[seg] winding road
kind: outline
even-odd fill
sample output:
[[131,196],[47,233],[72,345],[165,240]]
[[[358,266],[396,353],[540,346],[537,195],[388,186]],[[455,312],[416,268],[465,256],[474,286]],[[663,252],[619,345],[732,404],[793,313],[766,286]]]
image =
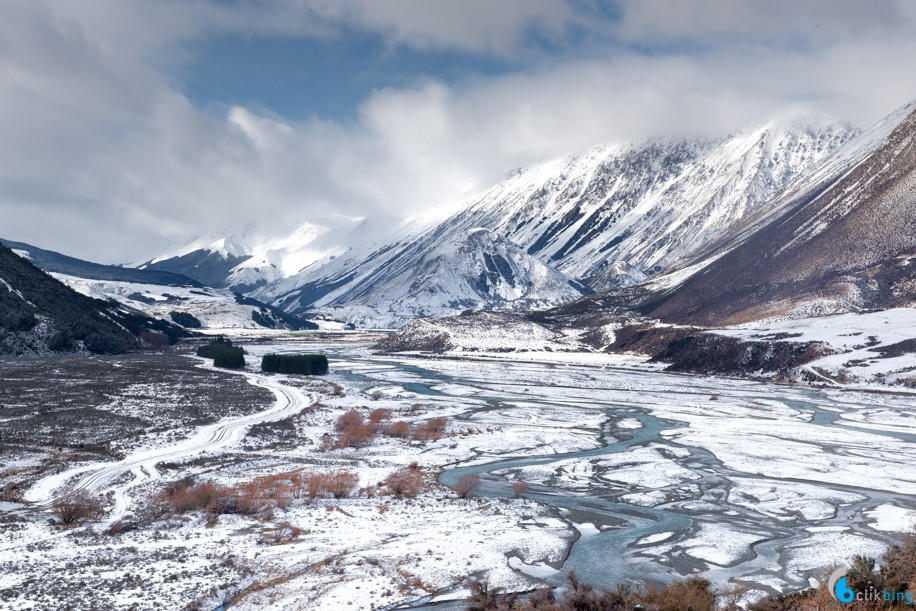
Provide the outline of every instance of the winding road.
[[[251,384],[270,390],[277,397],[274,405],[268,409],[254,414],[226,419],[201,427],[189,438],[172,445],[138,451],[115,463],[105,462],[84,465],[49,476],[35,483],[25,495],[25,500],[37,507],[48,507],[53,503],[59,490],[69,483],[72,489],[84,489],[97,493],[113,492],[114,506],[108,517],[108,524],[119,520],[126,514],[131,502],[129,491],[137,486],[161,478],[155,465],[165,461],[179,461],[192,456],[221,450],[235,443],[243,437],[250,426],[258,423],[279,420],[299,412],[306,406],[313,402],[316,398],[295,388],[283,385],[277,378],[251,372],[242,371],[237,373],[246,377]],[[112,484],[128,473],[132,474],[132,478],[124,483]]]

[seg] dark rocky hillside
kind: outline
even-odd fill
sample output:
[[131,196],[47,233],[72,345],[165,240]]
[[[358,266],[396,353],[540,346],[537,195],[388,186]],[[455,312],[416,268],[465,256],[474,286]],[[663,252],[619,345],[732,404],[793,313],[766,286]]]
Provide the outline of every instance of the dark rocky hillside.
[[153,320],[135,311],[84,296],[74,291],[4,246],[0,245],[0,353],[17,354],[52,351],[67,352],[85,351],[101,354],[119,353],[143,343],[162,344],[171,343],[188,333],[181,328],[164,321]]

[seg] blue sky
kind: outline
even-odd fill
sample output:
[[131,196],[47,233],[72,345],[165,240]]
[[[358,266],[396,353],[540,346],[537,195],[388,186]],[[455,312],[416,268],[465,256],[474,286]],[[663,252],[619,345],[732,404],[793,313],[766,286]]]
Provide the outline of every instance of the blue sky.
[[217,113],[224,113],[226,106],[237,105],[256,108],[297,121],[316,115],[333,120],[346,121],[355,119],[358,106],[374,90],[389,87],[402,88],[426,79],[434,79],[455,86],[474,78],[497,75],[520,67],[519,60],[449,50],[419,51],[405,47],[389,48],[379,34],[354,33],[330,40],[291,37],[274,37],[233,34],[207,40],[194,46],[192,60],[177,72],[181,89],[195,104]]
[[142,260],[199,235],[235,235],[247,227],[264,236],[290,231],[303,222],[325,223],[329,215],[398,216],[420,213],[498,181],[508,170],[587,150],[596,144],[664,137],[715,136],[765,123],[778,113],[802,109],[867,126],[916,97],[911,57],[916,57],[916,3],[901,0],[462,0],[0,0],[4,16],[0,27],[0,236],[100,261]]
[[[327,35],[313,37],[290,34],[232,32],[206,37],[189,45],[187,60],[173,72],[180,89],[196,104],[217,113],[224,112],[227,105],[241,105],[256,108],[294,120],[303,120],[312,115],[343,121],[355,119],[359,105],[376,89],[410,87],[419,82],[434,80],[455,88],[477,79],[527,71],[563,62],[606,57],[615,48],[626,48],[606,32],[589,29],[583,22],[569,21],[552,30],[539,23],[519,24],[511,48],[498,49],[428,44],[417,46],[404,41],[393,41],[382,32],[369,30],[356,24],[341,24],[338,30]],[[617,21],[619,11],[613,2],[569,2],[581,12],[580,18],[611,24]]]

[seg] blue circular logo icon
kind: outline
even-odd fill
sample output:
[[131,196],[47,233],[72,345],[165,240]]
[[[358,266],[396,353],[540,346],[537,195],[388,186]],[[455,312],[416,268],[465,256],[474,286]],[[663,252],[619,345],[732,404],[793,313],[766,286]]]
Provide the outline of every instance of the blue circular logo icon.
[[831,596],[836,600],[843,603],[848,603],[853,601],[855,597],[854,593],[847,585],[846,568],[837,568],[831,575],[828,581],[828,586]]

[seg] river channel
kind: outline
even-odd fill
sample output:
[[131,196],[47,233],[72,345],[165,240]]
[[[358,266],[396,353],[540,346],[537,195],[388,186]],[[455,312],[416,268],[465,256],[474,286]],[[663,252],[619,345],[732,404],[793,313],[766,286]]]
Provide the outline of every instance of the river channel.
[[[629,581],[665,583],[698,571],[720,585],[735,581],[770,593],[806,587],[821,568],[857,553],[877,554],[895,535],[877,518],[883,509],[916,510],[916,411],[913,398],[894,394],[846,393],[749,381],[673,375],[662,372],[548,364],[386,358],[338,350],[331,367],[351,386],[391,385],[422,398],[450,399],[467,407],[454,418],[471,421],[486,417],[488,423],[521,410],[535,426],[542,415],[574,421],[586,413],[582,430],[593,439],[589,448],[569,451],[544,446],[500,454],[489,448],[474,460],[447,467],[438,479],[448,487],[467,474],[480,476],[479,496],[513,498],[513,482],[527,481],[525,496],[551,507],[578,530],[563,564],[514,559],[519,569],[551,585],[560,585],[569,570],[598,587]],[[602,417],[599,428],[593,425],[596,412]]]

